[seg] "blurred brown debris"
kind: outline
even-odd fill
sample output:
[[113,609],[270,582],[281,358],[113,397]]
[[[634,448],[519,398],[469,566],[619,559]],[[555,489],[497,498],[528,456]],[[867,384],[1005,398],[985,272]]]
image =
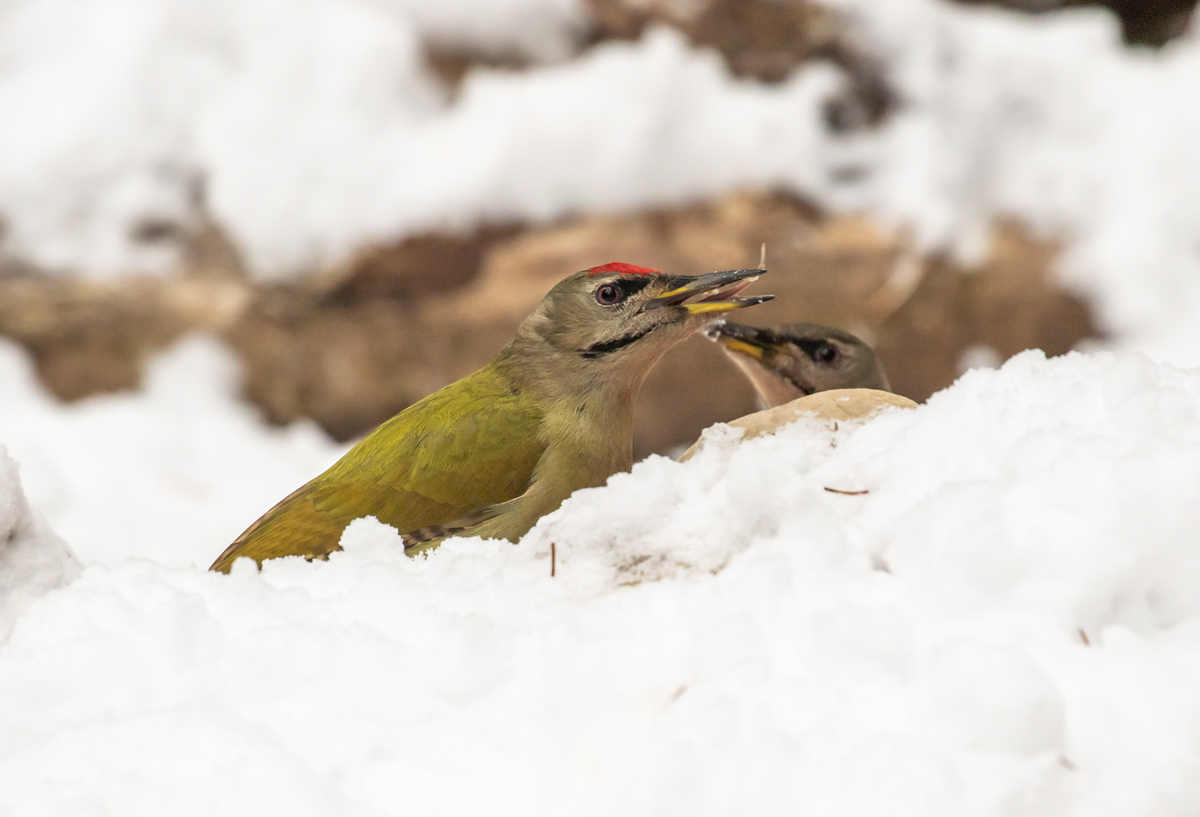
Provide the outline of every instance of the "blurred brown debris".
[[[777,294],[777,300],[737,316],[758,325],[807,320],[843,326],[873,342],[897,392],[919,400],[954,381],[965,350],[983,344],[1005,357],[1030,346],[1058,354],[1096,332],[1084,304],[1056,285],[1050,271],[1059,249],[1014,223],[999,224],[984,262],[967,271],[949,259],[918,255],[903,235],[882,230],[866,218],[824,215],[809,203],[780,193],[743,193],[690,207],[615,216],[587,216],[546,227],[487,229],[461,236],[429,235],[364,249],[343,267],[298,281],[256,285],[230,275],[193,272],[173,278],[102,283],[24,275],[0,278],[0,331],[30,349],[46,386],[64,400],[136,386],[145,357],[187,331],[204,330],[225,338],[245,364],[245,394],[275,423],[311,416],[339,440],[359,435],[424,395],[472,371],[493,357],[550,287],[569,272],[616,259],[679,273],[696,273],[757,263],[760,243],[767,242],[769,274],[754,289]],[[638,456],[692,442],[705,426],[756,410],[753,391],[713,344],[697,337],[674,349],[650,375],[639,401],[635,442]]]
[[638,40],[651,24],[668,25],[682,32],[694,45],[713,48],[723,55],[733,74],[766,82],[782,82],[800,64],[825,50],[839,35],[838,26],[832,12],[811,2],[774,2],[770,0],[609,0],[586,0],[594,22],[596,39]]
[[529,67],[529,59],[514,53],[488,53],[454,44],[438,42],[427,42],[424,47],[425,64],[431,72],[452,95],[457,92],[468,72],[476,68],[498,71],[519,71]]
[[333,302],[346,303],[383,298],[405,300],[423,297],[463,286],[477,275],[487,250],[499,240],[515,232],[517,228],[490,227],[486,226],[467,234],[431,233],[417,235],[394,242],[366,246],[354,254],[345,265],[329,273],[334,280],[328,285],[327,298]]

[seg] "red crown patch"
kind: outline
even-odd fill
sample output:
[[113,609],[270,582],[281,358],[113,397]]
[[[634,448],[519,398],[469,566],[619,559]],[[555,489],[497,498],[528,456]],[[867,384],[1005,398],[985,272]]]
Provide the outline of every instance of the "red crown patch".
[[662,274],[661,271],[620,262],[611,262],[605,264],[593,267],[587,270],[589,275],[601,273],[612,272],[641,275],[655,275]]

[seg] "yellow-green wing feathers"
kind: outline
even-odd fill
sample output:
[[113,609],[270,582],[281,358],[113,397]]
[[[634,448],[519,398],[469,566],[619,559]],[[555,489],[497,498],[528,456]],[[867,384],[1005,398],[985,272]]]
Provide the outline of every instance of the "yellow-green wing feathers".
[[358,517],[372,515],[403,533],[453,522],[475,511],[516,498],[524,492],[546,447],[539,434],[542,417],[536,408],[487,367],[421,400],[383,424],[325,472],[276,505],[237,539],[214,563],[213,570],[228,571],[236,557],[247,556],[257,561],[287,555],[323,557],[336,549],[345,524]]

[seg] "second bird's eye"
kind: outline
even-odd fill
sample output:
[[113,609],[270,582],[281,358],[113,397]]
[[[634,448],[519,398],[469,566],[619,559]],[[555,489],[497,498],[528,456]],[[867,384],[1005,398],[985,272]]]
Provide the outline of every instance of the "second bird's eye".
[[813,358],[818,362],[827,364],[831,364],[836,361],[839,355],[838,349],[830,343],[823,343],[815,349],[813,353]]
[[603,305],[612,305],[621,300],[621,292],[619,288],[613,284],[604,284],[597,289],[595,295],[597,302]]

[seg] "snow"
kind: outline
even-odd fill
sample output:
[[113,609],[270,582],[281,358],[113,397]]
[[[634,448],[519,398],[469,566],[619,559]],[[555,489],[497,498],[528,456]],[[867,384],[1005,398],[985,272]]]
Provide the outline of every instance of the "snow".
[[21,464],[21,481],[52,528],[66,539],[85,563],[115,563],[133,553],[170,566],[207,567],[215,557],[213,543],[235,538],[254,519],[309,476],[324,470],[347,449],[332,442],[312,423],[299,423],[282,430],[266,427],[250,408],[236,400],[241,376],[233,354],[212,339],[193,336],[150,363],[143,393],[99,396],[65,407],[41,390],[26,354],[11,342],[0,341],[0,426],[9,454]]
[[66,583],[80,575],[80,566],[68,547],[30,507],[21,486],[16,464],[0,446],[0,640],[8,636],[13,624],[32,602],[47,591]]
[[[0,621],[12,631],[0,654],[0,813],[465,814],[487,809],[530,814],[1193,814],[1200,806],[1200,551],[1195,547],[1200,487],[1200,370],[1172,368],[1132,353],[1021,354],[997,370],[973,370],[917,410],[889,410],[864,423],[805,421],[745,442],[719,428],[688,464],[654,456],[600,488],[578,492],[518,544],[453,539],[427,558],[405,558],[394,531],[368,518],[352,524],[329,562],[239,562],[228,577],[201,568],[257,513],[339,453],[307,428],[267,431],[234,400],[229,357],[213,344],[193,338],[160,358],[146,394],[41,410],[21,428],[32,501],[59,493],[46,506],[83,557],[82,576]],[[21,503],[12,467],[6,467],[0,507]],[[20,354],[8,347],[0,376],[21,380]],[[90,530],[68,508],[109,506]],[[163,449],[173,447],[174,486],[163,478]],[[103,476],[117,446],[124,452],[118,476]],[[188,504],[177,484],[208,487]],[[26,381],[20,401],[46,400]],[[243,490],[263,494],[241,504],[230,498]]]

